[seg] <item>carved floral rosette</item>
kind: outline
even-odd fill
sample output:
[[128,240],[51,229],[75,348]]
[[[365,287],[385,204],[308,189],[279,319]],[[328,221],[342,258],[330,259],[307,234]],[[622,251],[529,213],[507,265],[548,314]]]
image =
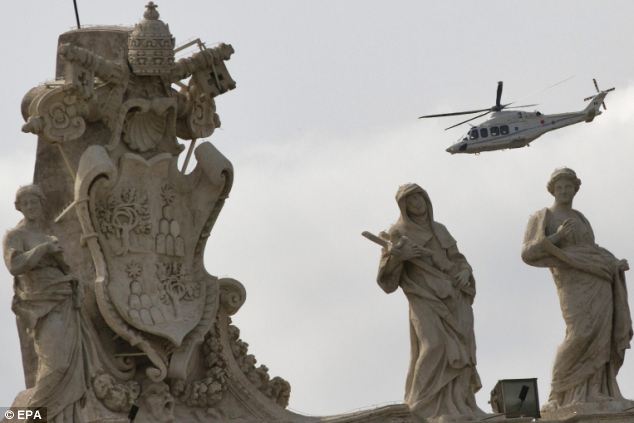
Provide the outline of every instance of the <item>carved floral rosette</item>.
[[183,175],[177,170],[177,157],[167,153],[158,154],[147,160],[139,155],[128,152],[116,159],[102,146],[92,146],[86,149],[80,161],[75,187],[75,203],[83,234],[82,240],[89,248],[95,267],[95,290],[98,307],[111,328],[148,358],[152,365],[145,371],[152,380],[159,381],[167,377],[184,379],[190,356],[212,326],[219,307],[220,283],[205,271],[202,259],[205,241],[231,187],[232,169],[230,162],[209,143],[203,143],[196,150],[197,166],[191,174]]

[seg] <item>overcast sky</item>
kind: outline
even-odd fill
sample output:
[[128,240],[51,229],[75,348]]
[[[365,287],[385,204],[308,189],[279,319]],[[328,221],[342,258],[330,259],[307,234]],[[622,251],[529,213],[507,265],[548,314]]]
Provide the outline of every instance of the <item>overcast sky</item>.
[[[290,408],[305,414],[328,415],[402,399],[409,357],[408,304],[401,291],[386,296],[375,282],[380,249],[360,236],[363,229],[379,233],[399,217],[394,195],[400,183],[417,182],[429,192],[437,220],[445,224],[474,269],[478,290],[474,306],[478,361],[483,387],[477,397],[480,406],[489,411],[489,393],[499,379],[537,377],[542,404],[548,394],[552,361],[565,332],[556,292],[549,270],[526,266],[520,259],[521,239],[529,214],[553,203],[544,185],[553,169],[566,165],[576,170],[583,183],[574,204],[592,223],[598,243],[634,264],[634,54],[634,4],[630,1],[411,1],[313,0],[223,1],[159,0],[159,11],[179,43],[198,37],[208,43],[229,42],[237,51],[227,66],[239,88],[216,99],[223,126],[210,139],[235,165],[235,185],[206,246],[206,267],[210,273],[239,279],[247,289],[248,299],[234,319],[258,360],[292,384]],[[54,76],[57,36],[75,25],[72,0],[23,0],[3,5],[3,98],[0,104],[0,126],[4,131],[0,154],[0,232],[14,226],[21,216],[11,207],[17,186],[31,181],[35,158],[36,136],[21,133],[20,101],[29,88]],[[530,148],[473,155],[449,155],[444,150],[469,128],[442,130],[460,119],[416,120],[422,114],[493,106],[497,81],[504,80],[503,100],[536,103],[543,114],[584,109],[583,98],[594,93],[593,76],[603,88],[617,87],[605,100],[609,110],[590,124],[583,123],[539,137]],[[0,356],[0,405],[9,405],[23,384],[20,354],[10,302],[12,279],[2,266],[0,280],[0,324],[4,338]],[[141,18],[145,1],[115,0],[78,0],[82,24],[133,24]],[[624,396],[634,399],[634,354],[629,350],[618,378]],[[544,92],[546,87],[572,76],[570,81]],[[634,305],[634,288],[629,281],[629,302]]]

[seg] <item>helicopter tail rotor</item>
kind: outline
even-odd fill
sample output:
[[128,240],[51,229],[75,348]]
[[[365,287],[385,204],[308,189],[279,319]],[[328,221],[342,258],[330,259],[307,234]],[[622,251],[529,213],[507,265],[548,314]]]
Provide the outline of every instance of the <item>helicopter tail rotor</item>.
[[[605,90],[600,90],[597,82],[595,78],[593,78],[593,83],[597,92],[597,94],[603,93],[607,93],[615,90],[615,87],[610,88]],[[584,101],[588,101],[591,100],[597,96],[593,95],[588,97],[584,98]],[[602,102],[603,109],[607,111],[607,108],[605,102]]]

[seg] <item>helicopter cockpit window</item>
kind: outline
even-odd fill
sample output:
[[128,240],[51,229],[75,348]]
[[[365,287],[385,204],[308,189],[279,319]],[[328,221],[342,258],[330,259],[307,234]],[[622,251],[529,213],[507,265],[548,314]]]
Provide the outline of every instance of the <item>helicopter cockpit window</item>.
[[536,112],[536,116],[540,116],[543,114],[541,112],[537,111]]
[[480,135],[483,139],[484,138],[488,137],[488,132],[487,128],[481,128],[480,131]]
[[500,134],[503,135],[507,135],[509,133],[509,129],[508,125],[501,125],[500,128]]
[[498,136],[499,134],[499,127],[495,126],[494,126],[490,128],[491,137],[492,136]]
[[478,130],[474,128],[474,129],[471,130],[469,134],[469,139],[472,140],[478,139]]

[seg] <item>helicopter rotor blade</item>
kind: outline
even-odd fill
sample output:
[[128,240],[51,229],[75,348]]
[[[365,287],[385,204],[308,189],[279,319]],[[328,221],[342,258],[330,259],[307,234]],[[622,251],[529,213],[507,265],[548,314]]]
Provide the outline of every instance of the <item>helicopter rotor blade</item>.
[[[503,107],[509,109],[524,108],[529,107],[538,106],[538,104],[526,104],[528,105],[523,105],[513,106],[509,107],[505,106]],[[511,104],[513,103],[508,103]]]
[[595,78],[593,78],[593,82],[597,92],[598,94],[600,91],[600,90],[598,86],[598,84]]
[[487,110],[486,112],[479,115],[466,120],[456,124],[449,127],[445,128],[445,130],[451,129],[458,126],[484,116],[492,112],[490,111],[492,110]]
[[497,110],[501,110],[503,107],[500,102],[503,89],[503,81],[498,81],[498,84],[496,96],[496,100],[495,109]]
[[[602,92],[607,93],[615,90],[615,87],[613,87],[602,91],[599,92]],[[583,99],[583,101],[588,101],[596,97],[596,95],[592,95],[594,96],[589,96]]]
[[449,116],[454,116],[468,114],[480,113],[486,111],[488,111],[487,112],[491,110],[490,108],[485,108],[487,109],[481,109],[469,111],[457,112],[438,114],[426,115],[418,117],[419,119],[424,118],[442,117]]

